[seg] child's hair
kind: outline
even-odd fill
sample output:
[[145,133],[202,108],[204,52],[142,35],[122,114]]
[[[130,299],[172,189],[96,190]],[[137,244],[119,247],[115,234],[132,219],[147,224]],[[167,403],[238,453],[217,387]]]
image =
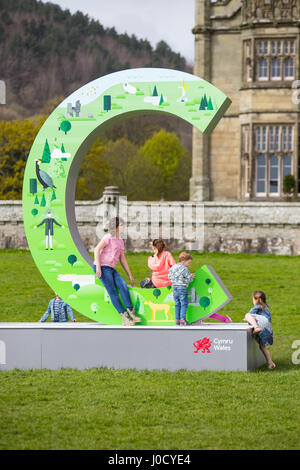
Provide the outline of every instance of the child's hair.
[[163,240],[159,239],[154,239],[152,243],[154,247],[156,247],[158,251],[157,256],[159,256],[166,248],[166,246]]
[[118,217],[113,217],[115,218],[110,219],[108,226],[108,229],[111,234],[114,235],[116,234],[116,229],[120,226],[118,225],[123,225],[124,223],[123,219]]
[[190,254],[186,252],[181,252],[179,255],[179,262],[192,260],[193,259],[191,255],[192,254]]
[[264,309],[267,304],[266,299],[266,295],[263,291],[259,290],[255,290],[252,295],[255,300],[258,300],[261,306],[262,310],[264,310]]

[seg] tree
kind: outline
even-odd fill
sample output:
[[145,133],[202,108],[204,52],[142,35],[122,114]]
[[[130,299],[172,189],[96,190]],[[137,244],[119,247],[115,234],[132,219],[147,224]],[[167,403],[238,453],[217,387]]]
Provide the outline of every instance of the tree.
[[206,109],[205,104],[205,102],[203,98],[201,98],[200,107],[199,105],[199,110],[205,110]]
[[111,96],[109,95],[104,95],[103,100],[104,98],[104,110],[108,112],[110,109],[111,111]]
[[171,201],[174,200],[178,200],[178,199],[182,201],[189,200],[189,181],[191,177],[192,173],[192,160],[191,153],[184,149],[184,153],[180,157],[178,166],[175,171],[172,180],[173,184],[171,184],[166,194],[166,199]]
[[41,207],[45,207],[46,206],[46,202],[45,195],[43,192],[42,200],[41,201],[41,205],[40,203]]
[[121,138],[114,142],[110,141],[106,142],[103,148],[102,154],[102,158],[109,168],[109,173],[108,184],[118,186],[121,192],[127,195],[131,186],[136,184],[132,175],[131,168],[132,170],[132,162],[135,161],[135,156],[138,151],[138,147],[127,139],[125,138]]
[[295,197],[296,193],[296,180],[294,176],[290,174],[288,174],[284,176],[283,183],[283,193],[287,196],[285,197],[289,200]]
[[100,139],[96,139],[96,140],[86,156],[81,166],[76,188],[76,200],[94,200],[99,199],[102,195],[104,188],[108,183],[109,177],[109,165],[102,159],[103,144]]
[[70,121],[66,120],[63,120],[60,124],[59,130],[62,130],[66,135],[68,131],[69,132],[72,126],[71,125]]
[[40,128],[45,120],[45,116],[36,122],[27,119],[22,122],[18,121],[0,121],[0,199],[22,199],[22,190],[24,171],[27,158],[34,140]]
[[68,256],[68,262],[73,266],[76,261],[77,263],[77,259],[76,255],[72,254]]
[[[61,146],[61,151],[62,153],[66,153],[63,142]],[[60,159],[63,161],[67,161],[67,158],[63,157]]]
[[51,159],[51,153],[50,149],[47,138],[46,140],[43,152],[42,158],[42,162],[45,163],[50,163]]
[[160,174],[161,192],[165,194],[167,193],[170,187],[174,182],[171,181],[178,166],[180,158],[184,155],[184,149],[180,140],[176,134],[167,132],[165,130],[161,130],[156,133],[146,142],[142,148],[142,151],[145,157],[149,159],[151,163],[158,167]]
[[[156,115],[148,115],[133,117],[123,120],[108,129],[104,135],[105,139],[114,141],[124,137],[136,145],[143,145],[147,139],[151,138],[154,132],[158,132],[162,127],[168,131],[174,130],[174,119],[175,118],[160,114]],[[185,121],[180,120],[182,124]]]
[[37,182],[36,178],[31,178],[30,181],[30,193],[33,195],[37,193]]
[[213,107],[211,98],[209,98],[207,106],[207,110],[213,110]]
[[210,304],[210,299],[208,297],[204,296],[205,297],[201,297],[199,302],[201,307],[205,308],[204,309],[204,311],[206,307],[207,308]]

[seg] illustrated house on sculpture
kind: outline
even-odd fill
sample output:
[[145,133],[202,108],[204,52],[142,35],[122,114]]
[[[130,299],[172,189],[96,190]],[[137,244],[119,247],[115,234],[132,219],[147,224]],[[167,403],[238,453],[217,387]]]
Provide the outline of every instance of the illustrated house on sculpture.
[[[300,195],[299,127],[299,105],[293,103],[292,95],[296,92],[292,87],[293,82],[299,79],[299,37],[300,0],[195,0],[196,8],[195,26],[193,30],[195,37],[195,61],[194,74],[213,83],[231,98],[233,103],[209,138],[193,128],[193,173],[190,184],[190,199],[195,200],[268,200],[277,201],[283,198],[283,180],[288,173],[295,176],[298,196]],[[204,99],[201,107],[205,109]]]

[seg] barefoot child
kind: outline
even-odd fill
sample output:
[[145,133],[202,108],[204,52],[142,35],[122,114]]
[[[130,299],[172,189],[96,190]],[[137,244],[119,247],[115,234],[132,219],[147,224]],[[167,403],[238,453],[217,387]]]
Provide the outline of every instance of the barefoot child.
[[265,346],[273,344],[273,332],[271,320],[271,316],[270,311],[266,302],[266,294],[262,291],[258,290],[254,291],[252,295],[254,307],[246,314],[244,320],[248,321],[248,323],[254,327],[253,334],[258,335],[256,338],[258,341],[260,348],[264,355],[267,361],[269,369],[275,369],[275,365],[271,358],[270,353]]

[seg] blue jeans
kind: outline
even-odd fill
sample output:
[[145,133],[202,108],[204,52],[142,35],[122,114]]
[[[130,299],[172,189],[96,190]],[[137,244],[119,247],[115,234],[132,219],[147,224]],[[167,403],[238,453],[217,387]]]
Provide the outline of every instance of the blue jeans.
[[182,321],[186,321],[186,313],[188,306],[188,297],[187,288],[179,286],[173,286],[173,296],[175,303],[175,315],[176,323],[180,322],[180,320]]
[[[99,278],[103,285],[106,289],[114,306],[119,314],[124,313],[125,310],[121,303],[118,295],[117,288],[119,289],[119,292],[122,299],[126,308],[132,309],[133,307],[130,298],[128,287],[126,282],[114,268],[107,266],[101,266],[101,277]],[[94,263],[93,269],[96,274],[96,266]]]

